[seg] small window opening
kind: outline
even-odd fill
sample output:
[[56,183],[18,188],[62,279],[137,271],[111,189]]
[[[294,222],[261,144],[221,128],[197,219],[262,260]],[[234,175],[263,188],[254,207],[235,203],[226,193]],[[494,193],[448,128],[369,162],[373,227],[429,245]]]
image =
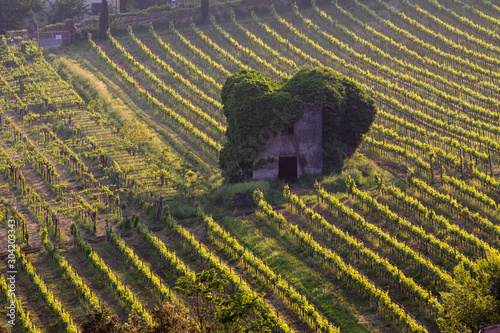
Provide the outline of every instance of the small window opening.
[[293,125],[289,127],[284,130],[283,130],[282,134],[285,135],[293,135],[294,133],[294,127]]

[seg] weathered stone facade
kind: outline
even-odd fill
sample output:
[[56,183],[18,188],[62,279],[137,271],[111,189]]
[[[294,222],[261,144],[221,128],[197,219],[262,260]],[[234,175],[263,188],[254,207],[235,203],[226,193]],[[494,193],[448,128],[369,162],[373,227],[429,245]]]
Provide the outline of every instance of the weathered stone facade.
[[310,174],[314,175],[322,173],[322,106],[304,102],[302,106],[303,114],[302,118],[295,123],[293,127],[271,137],[268,141],[264,150],[259,153],[254,161],[254,166],[262,160],[270,160],[253,172],[253,179],[276,179],[281,178],[292,179],[300,177],[305,174]]

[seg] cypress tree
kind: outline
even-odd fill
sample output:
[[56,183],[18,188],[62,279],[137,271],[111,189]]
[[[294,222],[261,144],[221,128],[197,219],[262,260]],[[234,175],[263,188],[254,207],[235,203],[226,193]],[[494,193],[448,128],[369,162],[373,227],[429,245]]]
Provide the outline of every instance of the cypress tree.
[[201,0],[201,20],[203,23],[207,21],[208,20],[209,8],[209,0]]
[[108,5],[107,0],[102,0],[100,13],[99,16],[99,28],[101,36],[104,37],[109,27],[109,16]]

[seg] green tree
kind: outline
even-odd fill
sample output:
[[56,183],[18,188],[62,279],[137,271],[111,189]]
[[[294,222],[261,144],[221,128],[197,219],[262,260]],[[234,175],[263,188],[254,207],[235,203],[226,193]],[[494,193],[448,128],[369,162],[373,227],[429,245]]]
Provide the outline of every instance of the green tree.
[[443,333],[476,333],[479,329],[480,323],[483,322],[489,325],[499,324],[500,318],[500,257],[496,255],[490,255],[487,259],[479,260],[473,273],[464,268],[463,264],[458,265],[454,270],[455,281],[450,287],[450,291],[441,293],[441,297],[443,301],[443,310],[439,315],[437,323]]
[[109,27],[109,13],[107,0],[102,0],[100,13],[99,14],[99,30],[102,37],[104,37]]
[[228,282],[219,278],[218,279],[215,269],[201,272],[195,275],[191,274],[181,277],[177,281],[174,289],[186,296],[191,301],[190,304],[193,310],[193,314],[196,320],[196,327],[201,332],[209,332],[215,329],[215,319],[217,312],[217,304],[221,301],[222,297],[223,286]]
[[22,28],[26,28],[26,26],[23,26],[27,18],[42,10],[45,2],[45,0],[0,0],[0,34],[5,34],[9,30],[19,29]]
[[264,293],[253,296],[243,292],[234,295],[233,297],[221,302],[219,309],[219,327],[224,327],[223,332],[271,332],[271,323],[270,319],[262,308],[258,299],[264,296]]
[[253,295],[243,292],[230,295],[224,291],[224,287],[229,282],[225,279],[219,278],[214,268],[197,274],[192,274],[181,277],[177,280],[175,289],[187,297],[190,301],[191,311],[195,320],[195,325],[196,331],[201,333],[208,332],[271,332],[271,323],[264,309],[262,309],[258,299],[264,296],[264,294]]
[[129,147],[135,151],[136,151],[142,148],[152,140],[151,134],[147,126],[133,118],[131,121],[126,120],[123,126],[120,130],[120,132],[125,140],[121,143],[126,147]]
[[84,0],[56,0],[49,3],[50,7],[51,7],[47,14],[48,15],[49,23],[53,23],[62,22],[66,19],[74,19],[72,18],[82,19],[83,15],[89,13],[89,7]]

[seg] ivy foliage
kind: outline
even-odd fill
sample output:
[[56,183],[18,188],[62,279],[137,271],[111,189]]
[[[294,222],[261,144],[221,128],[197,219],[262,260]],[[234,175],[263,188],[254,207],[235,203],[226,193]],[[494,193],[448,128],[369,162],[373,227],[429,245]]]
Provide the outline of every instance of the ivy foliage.
[[308,69],[303,69],[297,72],[282,88],[295,96],[299,96],[303,102],[318,104],[323,106],[322,119],[323,127],[322,131],[323,151],[323,174],[341,171],[344,161],[352,155],[361,143],[364,135],[369,129],[375,118],[377,110],[375,102],[364,89],[350,79],[327,67],[317,67]]
[[262,150],[269,138],[270,132],[277,133],[294,124],[302,115],[300,98],[280,89],[283,83],[265,78],[260,72],[244,70],[229,77],[222,89],[221,98],[223,105],[223,110],[228,122],[226,133],[227,141],[220,153],[219,162],[227,180],[234,182],[246,180],[252,176],[253,162],[258,152]]
[[377,110],[374,101],[367,92],[350,79],[329,68],[324,67],[302,68],[293,77],[278,82],[266,78],[256,71],[243,71],[230,76],[223,87],[221,95],[223,110],[228,122],[226,134],[227,142],[220,153],[219,162],[227,180],[233,182],[247,179],[252,176],[254,159],[264,147],[271,133],[276,134],[298,121],[302,115],[302,103],[305,102],[323,105],[323,127],[322,131],[323,147],[323,173],[340,172],[345,160],[353,154],[362,141],[364,134],[368,132],[375,118]]

